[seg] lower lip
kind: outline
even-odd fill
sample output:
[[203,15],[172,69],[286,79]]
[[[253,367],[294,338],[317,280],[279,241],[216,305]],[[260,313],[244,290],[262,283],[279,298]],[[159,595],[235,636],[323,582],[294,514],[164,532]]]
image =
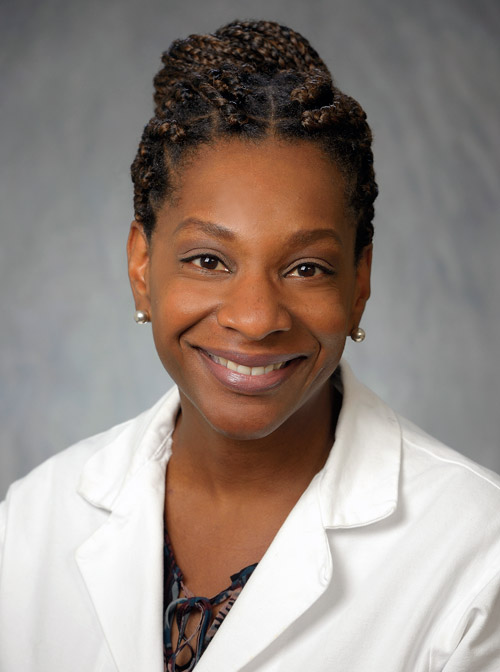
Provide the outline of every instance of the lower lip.
[[204,351],[198,350],[203,362],[218,381],[234,391],[248,394],[264,392],[272,389],[280,385],[292,375],[303,360],[303,358],[298,358],[294,359],[285,367],[269,372],[270,373],[255,376],[243,374],[233,371],[211,359]]

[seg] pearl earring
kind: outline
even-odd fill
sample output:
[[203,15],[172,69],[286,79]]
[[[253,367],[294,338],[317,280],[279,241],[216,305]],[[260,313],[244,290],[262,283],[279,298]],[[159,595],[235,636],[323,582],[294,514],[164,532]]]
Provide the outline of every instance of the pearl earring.
[[356,327],[358,328],[353,329],[350,335],[352,340],[357,343],[361,343],[365,338],[366,336],[366,332],[360,327]]
[[150,322],[150,318],[147,312],[139,310],[136,310],[135,313],[134,318],[136,323],[139,324],[144,324]]

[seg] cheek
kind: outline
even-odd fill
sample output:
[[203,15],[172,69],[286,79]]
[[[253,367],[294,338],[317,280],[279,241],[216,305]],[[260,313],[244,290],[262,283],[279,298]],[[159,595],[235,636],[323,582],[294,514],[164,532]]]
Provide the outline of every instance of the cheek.
[[153,337],[157,351],[162,362],[170,374],[173,368],[182,369],[182,336],[210,314],[214,309],[215,301],[213,297],[207,296],[207,292],[203,292],[200,283],[187,282],[185,279],[171,278],[167,276],[158,281],[152,286],[151,297],[151,316]]
[[349,301],[342,296],[335,292],[328,292],[323,296],[308,297],[308,299],[301,302],[297,315],[302,323],[323,342],[337,342],[339,338],[345,337],[347,333],[350,316]]
[[182,332],[208,312],[215,301],[203,290],[202,283],[191,282],[183,278],[166,276],[152,286],[151,299],[151,310],[153,326],[156,324],[172,336],[176,332]]
[[315,297],[316,300],[304,302],[304,306],[301,310],[301,318],[302,323],[314,338],[319,349],[315,367],[316,371],[315,375],[321,380],[330,376],[337,367],[344,350],[350,322],[350,313],[348,302],[338,294],[330,292],[323,297]]

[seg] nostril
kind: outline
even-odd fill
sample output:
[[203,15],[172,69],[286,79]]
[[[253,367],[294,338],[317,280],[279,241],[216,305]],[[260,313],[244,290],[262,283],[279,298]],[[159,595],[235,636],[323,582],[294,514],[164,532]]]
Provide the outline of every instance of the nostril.
[[255,300],[250,300],[243,293],[220,306],[217,315],[218,322],[221,326],[233,329],[238,331],[247,337],[255,340],[259,340],[274,332],[287,331],[291,328],[292,324],[291,316],[286,309],[273,300],[266,300],[262,297]]

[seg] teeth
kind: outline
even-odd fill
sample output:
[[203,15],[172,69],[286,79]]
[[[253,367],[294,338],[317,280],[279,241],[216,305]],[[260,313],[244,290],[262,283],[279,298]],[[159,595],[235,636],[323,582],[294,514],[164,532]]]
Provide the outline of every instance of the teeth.
[[249,367],[242,365],[238,365],[236,370],[239,374],[240,373],[247,375],[251,375],[252,371],[251,367]]
[[210,358],[215,362],[233,371],[246,375],[257,376],[266,374],[283,367],[286,362],[282,362],[263,366],[250,367],[238,364],[230,360],[224,358],[209,354]]

